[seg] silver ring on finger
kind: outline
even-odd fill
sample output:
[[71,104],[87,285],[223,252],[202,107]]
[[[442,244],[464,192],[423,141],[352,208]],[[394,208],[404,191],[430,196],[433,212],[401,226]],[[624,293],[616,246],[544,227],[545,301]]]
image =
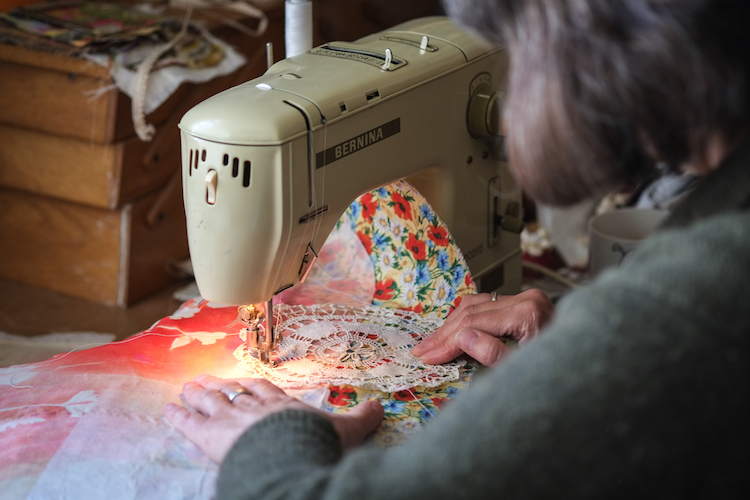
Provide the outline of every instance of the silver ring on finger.
[[252,396],[251,392],[243,387],[241,388],[230,391],[226,391],[222,390],[221,392],[227,397],[230,403],[233,403],[235,399],[239,396],[244,394]]

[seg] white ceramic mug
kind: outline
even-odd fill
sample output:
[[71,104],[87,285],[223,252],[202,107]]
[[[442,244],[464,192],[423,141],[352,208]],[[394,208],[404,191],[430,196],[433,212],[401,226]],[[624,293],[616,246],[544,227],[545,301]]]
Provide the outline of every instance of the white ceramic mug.
[[664,210],[625,208],[618,210],[598,215],[592,218],[589,224],[589,269],[592,276],[596,275],[606,268],[619,266],[636,247],[642,241],[655,231],[664,220],[669,212]]

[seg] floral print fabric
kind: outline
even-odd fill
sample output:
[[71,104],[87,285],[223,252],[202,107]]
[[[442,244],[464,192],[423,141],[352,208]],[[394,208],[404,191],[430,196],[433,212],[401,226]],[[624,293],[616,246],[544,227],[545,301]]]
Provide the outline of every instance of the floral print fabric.
[[[376,283],[372,305],[408,310],[423,314],[435,313],[444,319],[458,306],[465,295],[476,293],[476,287],[463,255],[446,227],[424,197],[406,181],[399,181],[362,195],[352,203],[338,223],[339,228],[344,224],[349,224],[363,244],[372,261]],[[400,444],[432,417],[458,392],[466,386],[477,368],[473,361],[461,368],[459,379],[431,388],[420,386],[392,393],[345,385],[331,386],[327,410],[334,412],[346,412],[360,402],[376,398],[383,404],[385,411],[384,422],[370,438],[377,446],[386,447]]]
[[470,293],[476,293],[476,288],[463,255],[445,226],[424,197],[405,181],[399,181],[362,195],[350,205],[339,224],[349,222],[364,245],[374,265],[376,284],[373,305],[414,311],[418,313],[435,313],[444,318],[459,305],[463,296]]
[[348,385],[329,386],[330,392],[325,410],[336,413],[346,413],[359,403],[373,399],[378,400],[384,408],[384,419],[379,428],[366,439],[380,447],[385,448],[401,444],[411,435],[418,431],[442,410],[444,406],[450,404],[450,400],[467,387],[473,376],[479,367],[472,361],[459,368],[459,378],[433,388],[421,386],[395,392],[387,392],[365,389]]

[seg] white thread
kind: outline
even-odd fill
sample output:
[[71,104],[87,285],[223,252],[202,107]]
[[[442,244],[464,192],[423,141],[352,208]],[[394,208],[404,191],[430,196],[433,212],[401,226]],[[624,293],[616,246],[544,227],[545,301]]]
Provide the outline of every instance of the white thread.
[[107,93],[118,88],[116,84],[109,84],[107,85],[103,85],[95,89],[84,91],[81,93],[85,96],[88,96],[87,103],[91,103],[95,101]]
[[[169,5],[173,7],[182,8],[190,8],[194,7],[201,10],[205,14],[241,32],[250,36],[257,37],[265,33],[268,25],[268,19],[264,11],[253,5],[250,1],[236,0],[169,0]],[[213,13],[210,9],[224,9],[237,12],[258,19],[258,28],[251,29],[229,18]],[[279,0],[252,0],[256,3],[262,4],[267,8],[279,2]]]
[[421,399],[416,396],[411,390],[412,389],[406,389],[405,391],[407,392],[414,398],[413,401],[416,401],[419,406],[431,417],[434,417],[435,415],[434,411],[431,410],[422,404]]
[[285,34],[286,56],[288,58],[303,53],[312,48],[312,2],[309,0],[287,0],[285,3]]
[[146,58],[139,65],[136,73],[135,82],[134,93],[132,101],[131,113],[135,131],[137,135],[142,141],[147,142],[152,140],[155,133],[155,126],[146,122],[145,113],[145,103],[147,92],[149,75],[153,67],[161,56],[175,46],[185,34],[187,30],[193,7],[189,7],[186,12],[180,32],[169,42],[157,48]]
[[[327,169],[324,167],[321,174],[322,178],[320,193],[320,201],[319,203],[316,195],[316,209],[319,207],[325,206],[325,182]],[[323,216],[320,216],[315,222],[313,233],[313,241],[317,240],[323,220]],[[322,149],[325,162],[325,153],[327,146],[327,120],[323,124],[323,147]],[[318,171],[317,165],[314,165],[314,172]],[[313,187],[315,186],[315,182],[313,180]]]

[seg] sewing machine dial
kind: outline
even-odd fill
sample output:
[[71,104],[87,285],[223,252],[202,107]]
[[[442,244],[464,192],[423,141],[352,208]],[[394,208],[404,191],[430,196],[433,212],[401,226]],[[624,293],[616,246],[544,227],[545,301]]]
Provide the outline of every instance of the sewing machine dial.
[[476,76],[472,81],[470,85],[470,96],[474,96],[476,94],[480,87],[492,86],[492,78],[491,74],[484,72]]
[[502,135],[501,124],[501,118],[502,108],[504,101],[504,95],[493,87],[490,73],[482,73],[474,78],[470,85],[470,96],[469,105],[467,111],[467,123],[469,131],[473,137],[493,137]]

